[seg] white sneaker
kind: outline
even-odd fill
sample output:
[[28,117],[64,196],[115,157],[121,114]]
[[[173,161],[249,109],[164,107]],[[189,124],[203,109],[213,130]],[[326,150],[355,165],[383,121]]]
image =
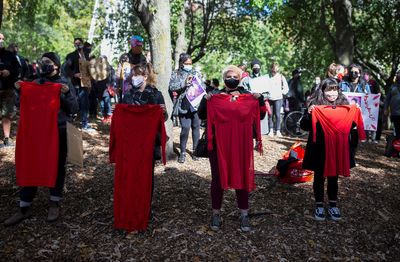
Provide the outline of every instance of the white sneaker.
[[276,134],[277,137],[282,137],[282,135],[280,131],[277,131]]
[[268,134],[269,137],[274,137],[274,132],[271,130]]

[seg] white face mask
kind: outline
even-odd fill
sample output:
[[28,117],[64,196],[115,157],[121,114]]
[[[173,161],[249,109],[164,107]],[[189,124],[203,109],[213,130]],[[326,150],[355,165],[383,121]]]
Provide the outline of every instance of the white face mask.
[[5,41],[4,40],[0,40],[0,48],[3,48],[5,45]]
[[141,87],[144,82],[144,76],[133,76],[132,79],[132,84],[134,88],[138,88]]
[[183,70],[189,72],[191,71],[193,67],[191,66],[193,65],[183,65]]

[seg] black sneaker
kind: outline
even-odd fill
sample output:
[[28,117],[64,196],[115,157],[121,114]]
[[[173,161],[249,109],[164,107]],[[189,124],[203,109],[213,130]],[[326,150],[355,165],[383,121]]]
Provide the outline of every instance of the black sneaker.
[[314,212],[314,216],[315,220],[320,221],[324,221],[325,219],[325,209],[322,207],[316,207]]
[[251,231],[251,229],[249,217],[248,215],[240,215],[239,219],[240,221],[240,227],[243,232],[247,232]]
[[220,230],[221,224],[221,218],[219,214],[213,214],[211,220],[210,228],[214,231],[216,231]]
[[336,207],[329,207],[328,210],[329,219],[334,220],[332,221],[337,221],[341,220],[341,214],[340,210]]

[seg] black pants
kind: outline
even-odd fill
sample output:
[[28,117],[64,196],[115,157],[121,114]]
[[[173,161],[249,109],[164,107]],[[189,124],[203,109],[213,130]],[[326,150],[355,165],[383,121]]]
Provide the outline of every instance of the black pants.
[[[58,172],[55,187],[49,188],[50,192],[50,196],[58,197],[62,197],[62,194],[64,185],[66,170],[65,172],[65,167],[67,152],[67,137],[65,128],[61,128],[59,131],[59,151],[58,168]],[[32,202],[37,192],[38,187],[22,187],[20,191],[20,200],[26,202]]]
[[381,116],[379,116],[378,119],[377,128],[375,138],[375,140],[380,140],[381,138],[382,131],[383,127],[383,120]]
[[398,140],[400,137],[400,116],[391,116],[391,120],[394,126],[395,134],[395,136]]
[[[283,100],[281,99],[279,100],[269,100],[270,105],[272,110],[272,114],[269,118],[269,127],[270,133],[272,130],[276,131],[280,131],[281,119],[281,111]],[[275,125],[274,123],[273,119],[274,121],[275,119]]]
[[198,141],[200,137],[200,124],[201,122],[198,116],[197,112],[193,113],[188,113],[184,115],[179,115],[181,125],[180,142],[180,152],[183,153],[186,151],[186,147],[189,135],[190,128],[192,129],[193,149],[195,149],[197,145]]
[[[322,173],[315,172],[314,174],[313,189],[315,198],[315,202],[324,202],[324,190],[325,178]],[[338,188],[338,176],[334,176],[336,177],[327,177],[327,187],[328,199],[331,201],[335,201],[337,200]]]

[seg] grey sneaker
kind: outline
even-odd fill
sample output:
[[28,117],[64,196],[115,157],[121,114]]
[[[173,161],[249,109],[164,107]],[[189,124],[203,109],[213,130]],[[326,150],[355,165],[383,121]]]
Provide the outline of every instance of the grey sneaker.
[[17,224],[28,218],[32,217],[32,212],[30,207],[21,207],[23,208],[19,208],[19,210],[9,218],[4,221],[3,225],[7,227],[8,226],[12,226]]
[[211,219],[211,223],[210,226],[213,231],[217,231],[220,230],[221,224],[221,218],[219,214],[213,214]]
[[243,232],[247,232],[251,231],[251,229],[249,217],[248,215],[240,215],[239,219],[240,221],[240,227]]
[[325,211],[324,207],[316,207],[314,213],[314,219],[318,221],[324,221],[325,219]]
[[52,222],[56,221],[59,217],[60,212],[59,211],[59,205],[58,201],[50,201],[49,203],[49,207],[47,220],[48,222]]
[[340,208],[334,207],[329,207],[328,210],[329,219],[334,220],[332,221],[337,221],[341,220],[341,213],[339,209]]

